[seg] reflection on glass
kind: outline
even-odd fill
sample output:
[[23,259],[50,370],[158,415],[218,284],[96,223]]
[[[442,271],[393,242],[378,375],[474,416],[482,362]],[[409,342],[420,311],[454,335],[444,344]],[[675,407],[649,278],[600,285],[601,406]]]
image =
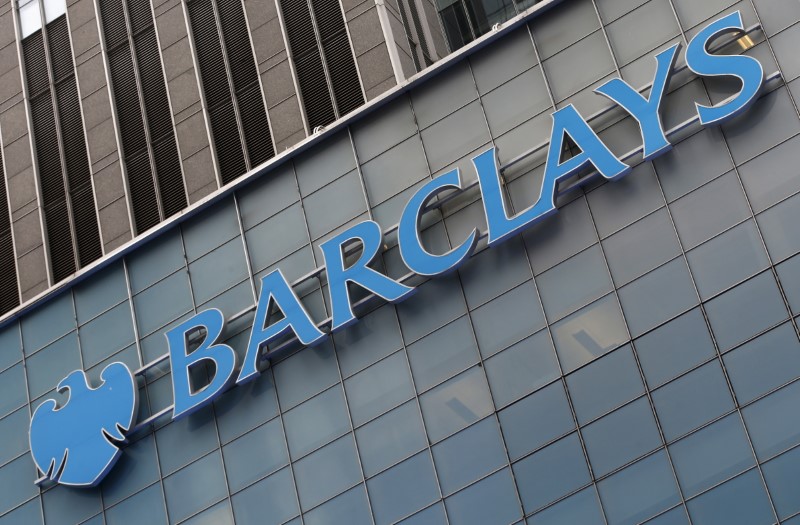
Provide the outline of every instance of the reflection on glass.
[[20,5],[19,10],[21,34],[23,39],[40,29],[42,24],[41,21],[40,8],[38,0],[32,0],[24,5]]
[[565,374],[593,360],[626,342],[627,336],[623,319],[619,308],[613,295],[609,295],[604,298],[584,308],[553,325],[552,332],[558,354]]

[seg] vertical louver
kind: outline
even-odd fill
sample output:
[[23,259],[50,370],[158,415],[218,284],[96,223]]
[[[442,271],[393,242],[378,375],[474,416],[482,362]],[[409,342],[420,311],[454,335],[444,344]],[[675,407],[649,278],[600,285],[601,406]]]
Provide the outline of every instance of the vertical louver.
[[400,13],[416,70],[419,72],[426,67],[433,64],[430,53],[430,49],[425,34],[417,3],[417,0],[403,0],[400,5]]
[[227,184],[250,169],[274,156],[274,150],[254,57],[241,1],[237,0],[193,0],[188,3],[189,15],[200,71],[201,78],[223,184]]
[[121,136],[131,202],[137,234],[143,232],[186,207],[187,203],[185,188],[171,119],[168,99],[150,3],[138,0],[100,0],[102,24],[108,56],[111,79]]
[[54,280],[59,281],[100,257],[102,252],[87,152],[66,17],[62,16],[28,37],[22,43],[33,124],[33,133],[38,166],[46,231]]
[[326,125],[363,104],[364,98],[339,1],[330,0],[309,0],[288,0],[280,0],[284,21],[308,123],[311,128]]
[[0,315],[5,314],[20,304],[15,259],[7,194],[4,172],[3,158],[0,154],[0,274],[4,276],[0,280]]

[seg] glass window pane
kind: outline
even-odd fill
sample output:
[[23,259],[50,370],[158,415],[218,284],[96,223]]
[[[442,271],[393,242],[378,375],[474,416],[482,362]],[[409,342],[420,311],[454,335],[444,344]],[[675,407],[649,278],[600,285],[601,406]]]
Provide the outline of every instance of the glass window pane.
[[[421,132],[421,137],[425,146],[431,170],[437,171],[447,166],[462,157],[488,143],[490,139],[488,128],[480,103],[475,101],[439,121]],[[465,85],[474,90],[474,83],[470,79]],[[417,109],[416,114],[418,118],[420,114]]]
[[337,333],[333,336],[343,376],[347,377],[397,350],[402,348],[403,344],[395,311],[390,303],[360,318],[359,322]]
[[427,441],[416,401],[411,401],[356,430],[356,437],[364,471],[368,477],[426,447]]
[[598,31],[594,33],[552,57],[544,61],[545,72],[557,102],[563,100],[614,71],[614,64],[609,49],[602,32]]
[[745,404],[777,387],[787,383],[800,375],[800,343],[791,324],[787,323],[769,332],[725,355],[723,359],[737,398],[740,404]]
[[348,402],[352,416],[354,425],[358,426],[398,405],[414,396],[414,389],[405,353],[399,352],[344,381]]
[[[626,284],[676,257],[681,254],[681,248],[671,220],[666,210],[663,209],[644,218],[621,231],[604,240],[603,244],[608,263],[615,282],[619,286]],[[619,203],[615,203],[615,209],[619,209]],[[631,179],[627,177],[623,182]]]
[[510,473],[510,469],[504,469],[475,484],[445,500],[445,504],[451,523],[457,523],[465,525],[505,525],[521,518],[522,514],[514,487],[514,483]]
[[[588,201],[601,238],[605,238],[664,206],[664,199],[661,193],[656,175],[651,164],[645,163],[634,168],[632,172],[622,180],[605,184],[587,194]],[[660,220],[652,224],[657,227],[665,224]],[[678,241],[673,228],[672,235]],[[668,218],[667,223],[671,228],[671,222]],[[662,211],[655,215],[658,217],[664,212]],[[626,204],[620,207],[621,202]],[[606,256],[610,255],[607,249]]]
[[346,523],[350,525],[373,525],[364,485],[359,485],[339,496],[314,509],[303,516],[305,525],[327,525],[337,523]]
[[732,166],[723,134],[718,128],[710,127],[675,145],[672,153],[664,155],[654,161],[661,184],[668,201],[671,202],[732,169]]
[[276,419],[252,431],[223,447],[223,454],[229,487],[233,491],[237,491],[260,479],[288,463],[288,455],[280,419]]
[[577,433],[573,434],[514,464],[513,469],[523,504],[526,513],[530,513],[559,498],[589,483],[591,479],[588,468]]
[[113,505],[160,479],[158,461],[154,438],[151,434],[126,446],[122,455],[110,473],[105,479],[102,488],[103,503],[107,507]]
[[796,315],[800,312],[800,256],[796,256],[776,266],[776,268],[780,282],[788,301],[793,314]]
[[[787,318],[788,314],[774,278],[771,272],[765,272],[707,303],[706,308],[710,324],[722,351],[726,351],[741,342]],[[752,305],[760,306],[752,309]]]
[[556,356],[549,333],[545,330],[503,351],[489,359],[485,363],[485,369],[494,398],[496,406],[504,406],[540,388],[558,377],[560,373]]
[[740,171],[743,184],[754,209],[757,213],[766,209],[799,190],[798,182],[791,174],[791,170],[782,169],[778,167],[789,165],[795,157],[797,149],[800,144],[800,137],[794,137],[742,165]]
[[361,478],[361,473],[359,468],[352,436],[348,435],[296,462],[294,468],[298,492],[302,509],[307,510],[319,504],[358,482]]
[[263,177],[256,181],[237,191],[239,210],[243,227],[249,229],[265,220],[299,200],[299,192],[293,166],[288,165],[272,170],[269,177]]
[[138,493],[132,497],[122,501],[121,503],[107,510],[105,514],[106,523],[109,525],[124,525],[132,522],[137,523],[166,523],[167,519],[161,483],[157,483]]
[[675,319],[642,337],[634,342],[639,359],[649,386],[654,388],[677,376],[714,356],[716,352],[708,329],[700,309],[696,309]]
[[576,428],[566,395],[563,383],[559,381],[533,394],[501,411],[498,415],[510,457],[513,461]]
[[593,525],[605,525],[606,521],[600,509],[599,501],[594,487],[589,487],[580,492],[533,516],[529,522],[535,525],[557,525],[570,524]]
[[236,208],[233,198],[227,198],[210,209],[186,222],[182,227],[186,256],[190,262],[195,260],[240,234]]
[[634,525],[680,502],[680,495],[666,454],[661,451],[624,469],[598,484],[599,493],[610,524],[621,525]]
[[745,408],[742,412],[757,455],[762,460],[783,451],[800,442],[800,418],[787,417],[797,405],[800,398],[800,382],[796,382]]
[[35,311],[23,317],[21,322],[22,334],[25,356],[30,355],[70,331],[75,329],[75,317],[72,300],[72,294],[67,292],[60,295]]
[[430,456],[427,452],[423,452],[369,480],[367,484],[373,511],[377,525],[389,524],[413,513],[438,499],[439,495],[432,463]]
[[134,304],[139,332],[142,336],[146,335],[192,309],[192,301],[188,277],[186,271],[179,271],[150,288],[134,297]]
[[4,514],[21,503],[38,495],[38,488],[30,481],[39,477],[39,473],[32,460],[30,455],[26,454],[0,468],[0,483],[3,487],[3,491],[0,495],[0,515]]
[[424,394],[420,398],[420,402],[427,429],[431,442],[435,442],[477,421],[494,410],[485,377],[480,367],[474,367],[469,370]]
[[652,398],[666,439],[670,441],[733,409],[734,403],[719,362],[715,360],[653,392]]
[[114,305],[127,298],[128,294],[124,271],[122,263],[117,263],[101,271],[90,280],[78,285],[73,289],[78,322],[82,324]]
[[[484,357],[488,357],[516,342],[520,341],[545,326],[545,321],[533,281],[529,281],[473,311],[471,316],[480,351]],[[500,325],[503,330],[497,330]]]
[[611,291],[613,287],[605,264],[600,246],[596,245],[549,270],[537,278],[537,282],[548,319],[557,320]]
[[242,241],[239,236],[190,264],[189,271],[196,304],[203,304],[229,288],[245,279],[248,273]]
[[[162,471],[165,476],[175,471],[214,449],[218,444],[212,409],[207,408],[199,411],[185,418],[175,421],[158,429],[155,434],[159,459]],[[171,380],[168,375],[157,383],[163,384],[168,391],[171,387]],[[152,403],[153,395],[153,389],[148,386],[148,394]]]
[[353,218],[366,211],[367,205],[359,177],[359,173],[354,170],[307,197],[304,202],[304,209],[309,230],[312,239],[318,239]]
[[403,525],[446,525],[447,521],[445,515],[444,507],[442,503],[438,503],[416,514],[415,515],[400,522]]
[[333,346],[329,340],[313,348],[304,348],[283,361],[273,365],[273,370],[275,382],[282,409],[287,410],[331,386],[339,381],[339,374]]
[[471,258],[460,270],[465,295],[470,309],[475,308],[531,279],[532,273],[526,257],[524,246],[520,239],[512,240],[494,248],[484,250]]
[[[796,195],[759,215],[757,220],[773,261],[779,262],[797,253],[800,249],[800,237],[792,226],[798,222],[798,205],[800,201],[800,195]],[[784,171],[779,168],[774,171]]]
[[89,368],[100,362],[124,347],[134,342],[133,318],[129,302],[125,301],[80,328],[79,335],[84,367]]
[[580,424],[584,424],[614,409],[644,393],[644,386],[630,346],[627,345],[590,364],[571,375],[566,380],[577,416]]
[[248,431],[266,422],[278,414],[278,409],[275,389],[271,373],[264,373],[260,378],[243,385],[239,385],[225,393],[215,402],[217,421],[221,442],[225,444]]
[[476,347],[468,317],[463,317],[413,344],[408,346],[408,355],[411,365],[417,389],[423,391],[428,389],[475,363],[479,360],[479,353]]
[[76,523],[80,523],[101,512],[102,504],[99,491],[83,491],[77,498],[73,489],[63,485],[57,485],[42,494],[42,500],[46,524],[65,525]]
[[0,373],[0,419],[11,412],[27,404],[26,388],[25,381],[25,369],[23,363],[20,363]]
[[449,276],[444,278],[431,280],[418,287],[416,292],[412,297],[396,306],[404,338],[407,343],[411,343],[430,333],[467,312],[466,306],[457,276]]
[[232,510],[229,501],[225,500],[195,516],[184,522],[185,525],[234,525]]
[[415,90],[412,94],[413,107],[420,127],[425,128],[447,115],[452,113],[477,97],[475,85],[470,68],[465,64],[459,64],[446,74],[439,77]]
[[509,462],[504,450],[499,426],[495,417],[490,417],[434,446],[432,450],[442,490],[445,496],[450,494]]
[[612,294],[584,308],[555,324],[551,328],[556,348],[564,373],[568,373],[623,344],[628,340],[627,331],[616,297]]
[[796,448],[762,465],[762,468],[770,494],[780,518],[785,518],[800,512],[800,500],[797,496],[796,488],[800,482],[800,449]]
[[126,259],[132,293],[137,293],[178,269],[185,266],[185,261],[180,230],[176,228],[162,235],[147,244]]
[[4,370],[21,360],[23,356],[21,345],[19,323],[9,323],[0,333],[0,370]]
[[753,221],[748,221],[726,232],[693,250],[687,254],[688,261],[702,299],[706,299],[768,267],[769,262],[760,237]]
[[748,218],[749,210],[741,186],[735,173],[731,172],[688,195],[679,199],[670,205],[674,221],[686,250],[691,249],[715,235]]
[[[558,209],[558,213],[547,220],[546,225],[534,226],[523,236],[532,267],[537,275],[589,247],[597,242],[597,235],[586,199],[579,198]],[[531,202],[538,197],[537,193],[531,197]]]
[[284,414],[284,420],[289,448],[292,458],[299,458],[349,431],[350,429],[344,397],[341,387],[336,386],[331,389],[317,396]]
[[687,516],[687,512],[683,506],[680,506],[653,519],[647,522],[647,525],[690,525]]
[[[631,334],[635,337],[698,304],[698,297],[691,279],[687,265],[683,258],[678,258],[650,273],[619,290],[619,297]],[[657,301],[652,299],[658,297]]]
[[180,521],[215,502],[227,496],[221,454],[214,452],[169,477],[164,479],[164,489],[166,497],[168,513],[171,521]]
[[701,523],[711,525],[765,525],[774,523],[775,519],[765,490],[757,471],[753,470],[732,480],[688,503],[689,513],[695,523]]
[[756,464],[738,414],[734,414],[705,428],[670,446],[671,457],[680,483],[686,497],[690,497]]
[[370,161],[364,163],[361,168],[367,193],[373,206],[383,202],[429,175],[421,140],[417,136],[413,136]]
[[279,525],[299,514],[299,508],[292,478],[291,469],[286,468],[235,494],[232,498],[233,509],[237,525]]
[[646,397],[640,399],[606,416],[583,429],[583,435],[589,457],[595,476],[601,476],[653,450],[662,444],[652,411]]
[[26,368],[28,375],[28,387],[31,399],[33,400],[55,389],[58,383],[71,372],[81,368],[81,364],[77,333],[72,332],[33,355],[27,359]]

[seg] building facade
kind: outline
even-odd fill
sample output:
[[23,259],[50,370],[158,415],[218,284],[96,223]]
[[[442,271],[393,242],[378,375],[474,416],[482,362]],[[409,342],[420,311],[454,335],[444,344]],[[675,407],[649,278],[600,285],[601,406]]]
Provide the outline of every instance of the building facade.
[[[0,213],[0,301],[0,524],[144,523],[317,525],[800,524],[800,420],[793,409],[800,400],[800,233],[800,175],[796,172],[800,137],[800,4],[795,0],[463,0],[411,1],[163,0],[22,0],[4,3],[0,120],[6,213]],[[111,363],[123,363],[133,374],[139,404],[116,464],[94,488],[53,483],[31,453],[33,413],[54,398],[65,415],[78,391],[56,387],[78,369],[99,392]],[[744,29],[708,41],[712,53],[748,56],[762,66],[762,85],[749,104],[722,125],[697,119],[702,109],[733,104],[749,83],[687,65],[687,52],[712,26],[738,13]],[[297,342],[298,325],[259,345],[258,377],[232,384],[175,420],[181,385],[198,398],[215,387],[225,362],[200,361],[177,370],[176,332],[185,358],[235,352],[238,371],[247,365],[256,327],[307,317],[324,333],[313,347]],[[569,170],[558,187],[554,211],[496,238],[479,157],[491,154],[507,221],[527,214],[543,197],[552,169],[603,150],[632,169],[622,178],[609,176],[598,158]],[[671,150],[647,151],[646,124],[595,90],[618,77],[654,101],[662,57],[674,56],[659,113]],[[419,272],[398,240],[410,201],[459,169],[447,192],[418,203],[422,217],[412,223],[430,253],[455,253],[475,231],[464,264],[454,271]],[[303,307],[291,311],[263,297],[269,278],[280,275]],[[331,277],[331,242],[345,267],[363,263],[358,287]],[[377,293],[376,273],[416,290],[415,295]],[[377,244],[350,232],[369,224],[379,224]],[[557,115],[578,115],[564,134],[552,134]],[[357,320],[339,320],[342,290]],[[220,335],[199,316],[221,311]]]

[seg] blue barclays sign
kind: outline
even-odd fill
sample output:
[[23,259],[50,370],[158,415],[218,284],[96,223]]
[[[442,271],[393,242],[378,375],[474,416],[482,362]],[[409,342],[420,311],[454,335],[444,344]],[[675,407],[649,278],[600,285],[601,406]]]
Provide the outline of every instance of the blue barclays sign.
[[[314,346],[357,321],[349,288],[355,285],[389,302],[398,303],[413,294],[416,289],[369,267],[383,246],[383,233],[379,224],[368,219],[320,244],[332,313],[329,325],[315,323],[279,268],[260,279],[260,293],[243,363],[239,363],[235,350],[219,341],[226,321],[221,311],[212,308],[201,312],[166,333],[173,394],[172,420],[182,418],[208,405],[234,384],[241,385],[257,378],[269,344],[295,337],[303,346]],[[119,456],[119,447],[134,424],[136,393],[134,377],[124,364],[114,363],[102,371],[103,386],[91,389],[83,372],[73,372],[58,385],[58,390],[70,393],[67,403],[59,408],[54,400],[45,401],[35,410],[30,429],[31,451],[37,467],[50,480],[70,486],[93,486],[100,482]],[[525,210],[509,216],[495,149],[490,148],[473,158],[486,219],[489,248],[496,246],[554,214],[559,185],[577,175],[591,173],[609,180],[619,180],[631,172],[631,167],[611,151],[572,104],[552,113],[552,128],[539,199]],[[745,29],[739,11],[715,20],[699,32],[686,47],[685,59],[688,69],[701,77],[734,77],[741,82],[740,92],[715,106],[696,104],[697,116],[694,120],[704,126],[718,125],[744,112],[757,98],[766,80],[762,66],[756,58],[740,55],[713,55],[708,48],[723,35],[741,36]],[[415,275],[434,278],[457,270],[475,251],[480,234],[475,228],[459,245],[444,254],[430,253],[423,245],[420,234],[422,216],[436,196],[464,191],[460,171],[455,169],[428,182],[415,193],[404,208],[396,232],[401,260]],[[661,118],[661,106],[682,45],[677,44],[655,55],[656,69],[647,97],[618,77],[595,89],[638,122],[642,139],[642,160],[650,161],[672,149]],[[190,373],[196,366],[213,364],[214,376],[203,388],[193,389]],[[569,139],[581,152],[562,162],[561,154]],[[362,248],[355,261],[348,261],[353,246]],[[191,335],[205,332],[201,342],[190,345]],[[277,321],[271,314],[275,312],[282,314]]]

